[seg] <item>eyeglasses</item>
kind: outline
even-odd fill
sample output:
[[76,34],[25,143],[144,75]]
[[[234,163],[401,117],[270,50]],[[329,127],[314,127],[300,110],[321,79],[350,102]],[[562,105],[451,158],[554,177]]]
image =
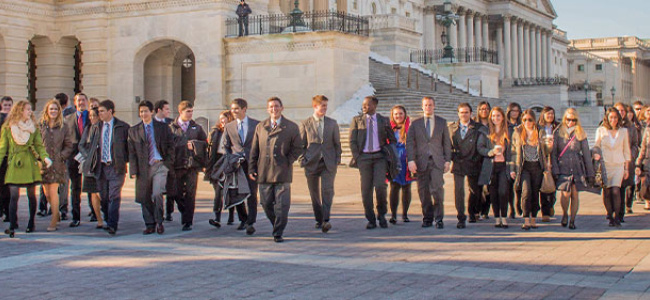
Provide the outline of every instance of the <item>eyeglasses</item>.
[[578,120],[574,118],[569,118],[571,119],[567,118],[566,121],[567,122],[577,122]]
[[530,118],[525,118],[524,117],[523,122],[535,122],[535,120]]

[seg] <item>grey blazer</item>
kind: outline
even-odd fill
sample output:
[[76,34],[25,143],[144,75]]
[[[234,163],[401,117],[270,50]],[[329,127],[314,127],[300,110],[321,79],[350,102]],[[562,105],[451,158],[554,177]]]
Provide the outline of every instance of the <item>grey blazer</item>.
[[224,126],[224,131],[225,135],[224,140],[224,145],[225,151],[229,154],[238,153],[243,152],[247,162],[249,159],[252,142],[256,127],[259,123],[259,121],[248,117],[248,128],[246,138],[246,140],[242,143],[239,136],[237,125],[237,120],[230,122]]
[[428,137],[425,126],[424,117],[417,118],[411,124],[407,133],[406,150],[409,161],[415,161],[417,168],[419,172],[427,171],[427,166],[429,157],[433,157],[434,167],[440,169],[444,169],[445,162],[451,162],[452,154],[451,140],[446,120],[435,115],[435,126],[431,138]]
[[340,164],[342,151],[340,139],[340,134],[339,127],[336,121],[326,116],[324,117],[323,136],[322,141],[318,134],[317,124],[312,115],[310,117],[302,121],[300,125],[300,134],[303,144],[304,151],[299,159],[300,165],[308,171],[315,171],[321,158],[324,160],[326,168],[331,172],[335,172],[338,164]]

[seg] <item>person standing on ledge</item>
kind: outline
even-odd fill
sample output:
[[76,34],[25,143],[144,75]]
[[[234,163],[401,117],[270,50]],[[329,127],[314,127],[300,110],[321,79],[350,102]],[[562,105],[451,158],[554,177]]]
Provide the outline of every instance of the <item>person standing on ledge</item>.
[[237,7],[236,13],[238,17],[239,31],[239,36],[249,35],[248,26],[248,15],[252,13],[252,12],[249,6],[245,1],[246,0],[241,0],[239,5]]

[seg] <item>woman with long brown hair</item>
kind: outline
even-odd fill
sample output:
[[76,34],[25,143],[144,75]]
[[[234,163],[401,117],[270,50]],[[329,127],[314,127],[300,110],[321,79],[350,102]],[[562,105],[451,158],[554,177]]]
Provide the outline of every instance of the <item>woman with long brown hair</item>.
[[101,202],[97,180],[93,172],[94,168],[93,163],[97,164],[97,157],[93,158],[97,153],[93,150],[99,147],[101,134],[98,133],[92,134],[92,130],[96,130],[100,127],[95,126],[95,127],[92,126],[100,121],[98,108],[94,107],[94,108],[89,109],[88,118],[89,121],[80,139],[79,148],[80,153],[85,159],[82,165],[83,180],[82,185],[82,192],[87,193],[90,195],[92,209],[97,222],[96,229],[102,229],[104,225],[101,209]]
[[[475,121],[481,125],[485,127],[485,129],[489,128],[489,122],[490,124],[489,116],[491,109],[491,105],[486,101],[481,101],[477,107],[477,113],[475,117]],[[490,208],[491,202],[489,192],[487,186],[481,186],[480,201],[479,207],[479,212],[481,217],[486,220],[490,217],[488,215]]]
[[[399,202],[399,192],[402,191],[402,218],[403,222],[410,222],[408,215],[408,211],[411,200],[411,184],[413,180],[406,167],[402,167],[396,178],[392,178],[390,185],[390,193],[389,198],[391,213],[392,215],[389,222],[396,225],[397,214],[397,210]],[[407,166],[406,143],[406,137],[410,124],[410,120],[407,115],[406,108],[400,105],[396,105],[391,110],[390,119],[391,127],[395,135],[397,141],[396,146],[401,163],[402,166]]]
[[537,228],[536,222],[537,214],[540,208],[539,197],[539,192],[542,182],[544,167],[547,165],[546,158],[543,152],[543,143],[536,122],[534,110],[528,109],[522,113],[522,125],[514,129],[512,140],[512,163],[513,169],[510,174],[515,181],[514,186],[522,189],[522,197],[524,224],[521,229],[527,230]]
[[[635,125],[630,119],[628,111],[628,105],[619,102],[613,105],[619,112],[621,119],[621,126],[627,129],[630,152],[633,157],[638,157],[639,149],[639,141]],[[627,167],[628,175],[623,181],[621,188],[621,192],[623,204],[621,207],[620,216],[621,214],[620,222],[624,222],[624,217],[626,213],[632,213],[633,196],[635,184],[634,181],[634,175],[632,170],[635,166],[630,161]]]
[[15,229],[18,228],[17,219],[18,200],[20,196],[19,189],[22,187],[26,188],[29,204],[29,210],[30,216],[26,231],[29,233],[35,230],[34,218],[36,211],[37,202],[35,192],[36,185],[42,181],[41,170],[37,162],[41,161],[48,167],[53,165],[43,145],[41,134],[34,117],[31,104],[24,100],[15,104],[2,127],[0,138],[0,165],[6,156],[8,160],[8,167],[5,182],[9,187],[11,196],[9,211],[10,227],[4,232],[14,238]]
[[[207,178],[212,184],[215,192],[213,210],[216,218],[208,220],[210,224],[220,229],[221,225],[221,214],[223,206],[222,195],[223,190],[219,183],[208,179],[212,171],[212,170],[221,157],[225,154],[224,141],[223,142],[224,134],[224,126],[228,123],[235,120],[233,114],[228,110],[223,110],[219,116],[219,122],[214,125],[209,135],[209,161],[205,173]],[[228,225],[233,224],[234,220],[234,212],[235,208],[231,207],[229,211]],[[239,213],[240,221],[245,222],[242,217]]]
[[563,227],[569,226],[569,229],[576,229],[575,220],[579,207],[578,191],[585,191],[588,187],[593,185],[595,175],[586,134],[580,123],[578,112],[573,108],[568,108],[565,112],[561,124],[555,132],[552,153],[552,164],[553,176],[558,179],[556,181],[557,188],[561,193],[561,203],[563,211],[563,217],[561,223]]
[[489,134],[480,136],[478,142],[477,149],[484,158],[481,172],[479,176],[479,185],[488,185],[495,219],[495,227],[500,228],[508,228],[507,220],[508,202],[508,196],[510,192],[511,184],[509,180],[510,168],[507,163],[510,159],[511,151],[510,146],[511,140],[508,131],[508,126],[505,114],[500,107],[493,107],[490,113]]
[[73,134],[63,122],[62,109],[58,100],[54,99],[47,102],[43,110],[39,124],[42,136],[42,142],[52,162],[52,166],[44,171],[42,175],[42,183],[45,196],[51,207],[52,213],[50,225],[47,227],[47,231],[56,231],[59,220],[59,198],[58,191],[59,185],[65,184],[67,168],[66,161],[73,151],[74,143],[74,138]]
[[629,174],[627,169],[631,158],[627,131],[628,129],[621,127],[622,123],[621,117],[618,111],[614,108],[609,108],[606,113],[601,126],[597,130],[593,157],[595,161],[603,160],[607,176],[603,193],[603,199],[606,209],[610,227],[620,227],[621,197],[621,183],[628,178]]
[[[544,159],[546,163],[544,167],[544,171],[551,172],[551,161],[550,157],[553,146],[554,137],[554,133],[560,123],[556,121],[556,114],[554,108],[546,105],[541,111],[538,122],[539,132],[539,136],[543,144],[542,150],[543,150]],[[540,199],[542,218],[542,222],[550,222],[550,218],[554,216],[555,212],[554,207],[556,200],[556,192],[550,193],[540,193]]]

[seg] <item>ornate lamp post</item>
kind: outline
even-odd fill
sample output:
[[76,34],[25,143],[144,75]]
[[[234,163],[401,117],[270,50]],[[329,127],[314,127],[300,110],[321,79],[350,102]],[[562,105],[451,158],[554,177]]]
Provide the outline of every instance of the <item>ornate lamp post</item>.
[[[436,19],[437,19],[439,23],[445,27],[448,33],[451,25],[455,25],[457,20],[459,19],[459,16],[452,11],[452,4],[450,0],[446,0],[443,4],[443,14],[436,15]],[[454,56],[453,52],[453,48],[450,44],[450,40],[449,42],[448,37],[443,28],[443,32],[441,36],[442,43],[445,45],[444,49],[443,58],[449,58],[452,63]]]
[[589,104],[588,95],[589,84],[587,80],[586,80],[583,86],[585,93],[585,100],[584,105],[587,106]]
[[614,86],[612,86],[612,88],[610,90],[612,97],[612,106],[614,105],[615,101],[615,96],[616,90]]
[[290,12],[291,18],[290,26],[293,27],[295,33],[296,27],[305,27],[305,24],[302,18],[303,14],[304,14],[299,8],[299,0],[295,0],[294,5],[294,9]]

